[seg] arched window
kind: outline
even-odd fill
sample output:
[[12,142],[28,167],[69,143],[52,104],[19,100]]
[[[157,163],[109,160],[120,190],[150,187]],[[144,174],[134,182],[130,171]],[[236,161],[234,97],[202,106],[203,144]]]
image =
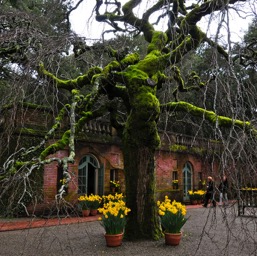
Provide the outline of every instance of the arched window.
[[80,160],[78,170],[78,194],[98,194],[102,195],[103,193],[103,166],[100,166],[99,162],[95,156],[91,155],[86,155]]
[[183,190],[184,198],[183,196],[184,201],[187,200],[189,200],[188,191],[191,190],[192,190],[192,182],[193,170],[192,166],[190,162],[186,162],[183,169]]

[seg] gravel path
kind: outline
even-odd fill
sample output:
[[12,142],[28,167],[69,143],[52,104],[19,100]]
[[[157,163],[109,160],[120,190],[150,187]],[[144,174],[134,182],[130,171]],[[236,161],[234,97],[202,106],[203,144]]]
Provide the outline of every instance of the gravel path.
[[158,241],[142,241],[132,242],[124,240],[120,247],[112,248],[106,246],[104,238],[104,230],[99,221],[80,223],[58,226],[46,227],[13,231],[0,232],[0,256],[50,256],[54,255],[69,256],[74,255],[78,256],[93,255],[111,255],[134,256],[153,255],[162,256],[166,255],[173,256],[204,256],[221,256],[225,255],[234,256],[250,256],[257,255],[257,218],[236,217],[236,210],[234,206],[227,208],[207,208],[189,209],[188,212],[189,219],[183,228],[183,236],[180,245],[175,247],[165,245],[163,238]]

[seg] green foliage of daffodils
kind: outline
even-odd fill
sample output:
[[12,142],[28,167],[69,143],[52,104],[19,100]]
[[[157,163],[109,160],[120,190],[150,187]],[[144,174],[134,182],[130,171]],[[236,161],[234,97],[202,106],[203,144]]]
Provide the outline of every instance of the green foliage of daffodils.
[[173,201],[172,203],[171,200],[167,197],[169,196],[165,196],[165,200],[162,202],[158,201],[157,204],[159,210],[159,214],[161,219],[161,223],[164,229],[165,234],[166,233],[179,233],[184,225],[188,219],[189,218],[185,218],[186,212],[186,207],[179,202]]
[[[126,217],[130,211],[130,209],[126,207],[126,202],[121,199],[116,200],[114,197],[114,201],[110,200],[106,203],[102,206],[104,207],[98,209],[99,213],[101,213],[104,215],[100,219],[102,222],[103,227],[105,228],[106,234],[119,234],[123,233],[125,228],[126,222]],[[120,198],[119,194],[117,194],[117,198]]]

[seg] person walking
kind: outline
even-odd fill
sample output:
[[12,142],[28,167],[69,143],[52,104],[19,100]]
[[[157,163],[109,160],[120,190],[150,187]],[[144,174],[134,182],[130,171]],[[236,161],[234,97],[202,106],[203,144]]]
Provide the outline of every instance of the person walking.
[[216,208],[216,202],[214,196],[215,198],[215,188],[213,179],[210,175],[207,179],[208,179],[207,184],[205,196],[204,201],[203,207],[207,207],[209,202],[210,199],[212,204],[214,208],[215,206]]
[[[219,204],[220,206],[225,205],[224,206],[228,205],[228,194],[227,196],[228,190],[228,181],[226,175],[224,175],[222,180],[218,188],[220,193],[220,197]],[[224,200],[224,204],[223,203]]]

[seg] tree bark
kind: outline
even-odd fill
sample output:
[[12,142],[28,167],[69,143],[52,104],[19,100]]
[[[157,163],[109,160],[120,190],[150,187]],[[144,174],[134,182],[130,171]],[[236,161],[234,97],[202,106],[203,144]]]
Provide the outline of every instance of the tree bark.
[[127,145],[124,153],[125,167],[126,189],[126,195],[127,205],[131,210],[126,229],[126,238],[131,240],[141,238],[159,239],[161,232],[157,212],[155,194],[155,165],[154,154],[155,150],[146,147],[134,148]]
[[[155,187],[155,152],[159,145],[160,140],[155,119],[154,120],[149,117],[148,123],[144,121],[146,106],[133,110],[137,113],[131,113],[131,114],[127,121],[123,136],[123,143],[124,163],[126,186],[126,200],[127,206],[131,209],[126,227],[125,237],[130,240],[144,238],[156,240],[160,238],[161,234],[158,215],[157,214]],[[158,104],[154,106],[157,112],[153,111],[153,112],[157,113],[159,109]]]

